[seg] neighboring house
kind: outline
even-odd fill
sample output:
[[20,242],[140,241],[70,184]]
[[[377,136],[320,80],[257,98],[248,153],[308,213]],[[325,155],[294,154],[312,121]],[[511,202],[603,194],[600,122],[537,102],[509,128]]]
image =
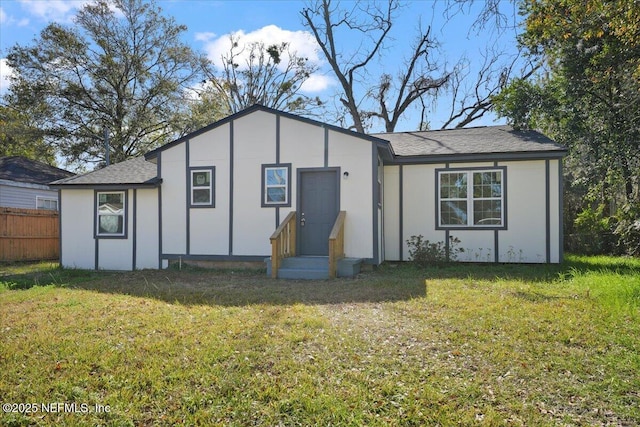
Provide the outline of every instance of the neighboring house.
[[32,209],[41,209],[58,210],[58,192],[47,186],[50,182],[73,176],[73,173],[36,161],[18,156],[0,157],[0,207],[10,207]]
[[567,150],[535,131],[519,132],[504,126],[438,131],[364,135],[323,123],[256,105],[134,159],[52,184],[61,193],[62,266],[69,267],[122,270],[167,267],[169,260],[262,261],[272,253],[269,237],[290,212],[296,212],[296,255],[321,256],[328,255],[328,236],[340,211],[346,212],[344,224],[344,256],[375,265],[387,260],[408,260],[407,239],[416,234],[434,242],[458,238],[464,251],[458,256],[462,261],[557,263],[562,260],[562,158]]

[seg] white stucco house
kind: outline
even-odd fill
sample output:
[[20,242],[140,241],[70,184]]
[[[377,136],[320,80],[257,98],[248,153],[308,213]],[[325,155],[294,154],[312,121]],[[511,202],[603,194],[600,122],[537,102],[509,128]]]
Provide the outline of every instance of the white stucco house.
[[[117,270],[166,268],[170,260],[259,261],[278,256],[276,269],[268,268],[273,277],[287,277],[286,269],[325,269],[327,255],[375,265],[382,262],[408,260],[407,239],[416,234],[434,242],[456,237],[464,251],[457,256],[460,261],[497,262],[558,263],[562,261],[562,159],[567,150],[536,131],[516,131],[507,126],[367,135],[256,105],[165,145],[141,157],[51,184],[60,191],[61,225],[61,263],[64,267]],[[301,257],[318,263],[315,267],[292,263]],[[351,275],[355,270],[339,267],[338,275]]]

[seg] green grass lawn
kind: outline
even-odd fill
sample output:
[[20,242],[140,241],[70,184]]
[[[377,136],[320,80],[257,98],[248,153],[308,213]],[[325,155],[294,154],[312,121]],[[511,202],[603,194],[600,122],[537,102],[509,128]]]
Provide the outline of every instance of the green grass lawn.
[[420,271],[407,265],[387,265],[354,278],[331,281],[275,281],[264,277],[264,272],[195,269],[115,273],[60,270],[55,264],[0,266],[0,399],[3,403],[30,404],[17,409],[38,409],[37,413],[0,412],[0,425],[134,426],[155,425],[357,425],[639,425],[640,417],[640,259],[568,256],[564,265],[454,265]]

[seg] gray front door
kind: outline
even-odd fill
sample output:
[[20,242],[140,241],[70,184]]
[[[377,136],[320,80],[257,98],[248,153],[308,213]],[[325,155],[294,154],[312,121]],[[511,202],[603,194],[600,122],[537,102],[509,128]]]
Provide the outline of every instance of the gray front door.
[[339,168],[326,169],[298,170],[298,233],[298,254],[303,255],[328,255],[328,238],[339,211]]

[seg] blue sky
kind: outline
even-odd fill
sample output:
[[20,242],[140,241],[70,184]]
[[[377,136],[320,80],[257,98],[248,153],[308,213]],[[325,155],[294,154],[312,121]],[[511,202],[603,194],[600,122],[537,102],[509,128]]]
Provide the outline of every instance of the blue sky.
[[[224,50],[230,34],[235,34],[247,41],[262,41],[266,43],[288,41],[293,48],[319,65],[321,71],[305,85],[306,93],[329,101],[338,87],[313,39],[304,26],[300,14],[304,4],[300,1],[220,1],[198,0],[158,0],[157,4],[178,23],[189,27],[184,40],[195,49],[204,52],[215,62]],[[431,26],[433,35],[441,45],[433,58],[450,70],[462,57],[467,57],[469,77],[474,77],[486,46],[496,46],[508,53],[515,53],[515,30],[497,31],[491,25],[479,33],[471,29],[483,2],[477,1],[471,6],[445,17],[445,1],[414,1],[405,3],[398,15],[381,60],[374,62],[368,82],[376,82],[376,76],[382,73],[396,74],[404,58],[408,54],[419,23]],[[53,0],[0,0],[0,92],[5,93],[7,86],[6,75],[10,72],[4,60],[8,49],[16,43],[29,44],[50,21],[71,25],[73,14],[87,1]],[[438,128],[450,113],[451,97],[442,94],[431,106],[430,120],[432,128]],[[395,130],[415,130],[419,123],[419,110],[413,108]],[[346,55],[356,51],[363,41],[353,37],[340,42]],[[501,10],[512,20],[518,19],[509,0],[501,3]],[[471,125],[486,125],[495,123],[492,115]],[[370,131],[381,131],[380,125],[375,125]]]

